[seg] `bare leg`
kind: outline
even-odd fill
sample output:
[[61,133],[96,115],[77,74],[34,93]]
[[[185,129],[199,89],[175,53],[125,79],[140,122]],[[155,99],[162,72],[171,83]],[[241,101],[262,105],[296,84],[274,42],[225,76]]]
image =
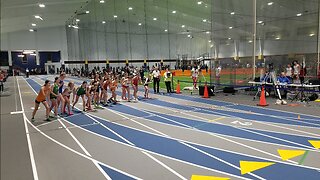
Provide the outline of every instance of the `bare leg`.
[[34,117],[39,107],[39,104],[35,102],[35,106],[32,114],[32,119],[34,119]]
[[[85,110],[85,104],[86,104],[85,100],[85,96],[83,95],[81,95],[82,100],[83,104],[83,110]],[[76,97],[79,99],[79,96]]]
[[[78,102],[79,98],[79,96],[77,94],[76,97],[75,101],[72,106],[74,106],[71,108],[74,108],[75,104]],[[83,95],[80,95],[82,96],[82,100],[83,98],[84,100]],[[85,106],[85,102],[83,105]]]
[[44,102],[42,102],[46,109],[46,119],[50,118],[49,117],[50,109],[48,104],[45,100]]

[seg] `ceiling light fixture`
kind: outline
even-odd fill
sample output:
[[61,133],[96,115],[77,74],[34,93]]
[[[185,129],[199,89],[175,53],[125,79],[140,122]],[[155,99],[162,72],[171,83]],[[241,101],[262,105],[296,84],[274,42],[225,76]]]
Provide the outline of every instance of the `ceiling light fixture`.
[[269,6],[273,5],[273,2],[269,2],[268,4]]
[[116,18],[119,16],[115,15],[112,17]]
[[30,32],[34,32],[34,29],[29,29]]
[[45,6],[45,4],[39,4],[39,7],[44,8]]
[[303,15],[301,14],[303,13],[299,13],[295,15],[298,16],[298,17]]
[[131,7],[129,7],[128,10],[133,10],[133,8]]
[[213,41],[209,40],[208,42],[211,43]]
[[206,34],[210,34],[210,31],[206,31]]
[[31,50],[23,50],[23,52],[21,53],[26,54],[33,54],[35,52]]
[[190,38],[191,36],[189,33],[188,37]]
[[277,37],[274,39],[279,40],[280,40],[280,37]]
[[36,56],[36,54],[34,53],[29,54],[32,56]]
[[158,18],[153,18],[154,21],[158,20],[156,19]]
[[73,28],[78,29],[80,28],[76,25],[74,25]]
[[68,26],[69,28],[72,27],[70,24]]
[[33,16],[37,19],[43,20],[43,18],[41,16],[37,15]]
[[259,24],[262,24],[264,22],[262,21],[258,21]]
[[143,25],[141,24],[143,23],[138,23],[139,26]]
[[229,13],[232,15],[233,15],[236,13],[234,12]]
[[76,22],[79,22],[80,20],[81,19],[76,19]]
[[34,23],[32,23],[31,26],[35,27],[37,25]]
[[211,44],[210,47],[213,48],[214,46],[215,45]]
[[233,38],[229,37],[228,40],[231,40]]
[[176,12],[177,11],[173,10],[172,13],[175,14]]
[[19,54],[18,57],[23,58],[25,56],[23,54]]
[[207,22],[207,19],[204,19],[201,21],[206,22]]
[[180,27],[185,28],[185,25],[183,25]]
[[89,11],[85,11],[86,14],[89,14],[91,12]]
[[230,25],[229,29],[233,29],[232,25],[231,27]]
[[105,1],[104,0],[100,0],[100,3],[105,3]]
[[308,35],[311,37],[315,35],[316,34],[312,33]]
[[252,43],[252,40],[249,40],[248,43]]
[[165,29],[164,31],[167,32],[169,30]]
[[105,24],[106,22],[107,21],[102,21],[102,24]]
[[198,1],[197,4],[200,5],[202,4],[202,1]]

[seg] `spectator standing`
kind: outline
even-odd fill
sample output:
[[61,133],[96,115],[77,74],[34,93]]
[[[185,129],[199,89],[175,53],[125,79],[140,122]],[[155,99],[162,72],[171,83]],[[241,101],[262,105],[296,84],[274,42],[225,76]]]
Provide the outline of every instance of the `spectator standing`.
[[164,74],[164,79],[167,90],[167,93],[172,93],[171,84],[172,77],[172,73],[170,72],[168,68],[166,68],[166,72]]
[[157,93],[159,93],[159,88],[160,78],[160,74],[161,76],[160,72],[156,66],[152,73],[153,79],[153,86],[155,95]]

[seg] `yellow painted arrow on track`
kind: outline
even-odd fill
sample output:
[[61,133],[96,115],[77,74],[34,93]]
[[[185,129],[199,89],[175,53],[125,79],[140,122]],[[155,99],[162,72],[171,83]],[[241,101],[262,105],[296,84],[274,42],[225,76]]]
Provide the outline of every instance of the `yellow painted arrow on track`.
[[242,176],[244,174],[245,174],[261,169],[272,165],[276,163],[270,162],[263,162],[247,161],[240,161],[240,167]]
[[309,140],[309,143],[313,145],[316,149],[320,149],[320,140]]
[[196,175],[192,175],[191,180],[230,180],[230,178],[222,177],[207,176]]
[[303,155],[306,151],[302,150],[286,150],[278,149],[278,152],[280,156],[282,159],[283,160],[285,161],[293,158],[299,156]]

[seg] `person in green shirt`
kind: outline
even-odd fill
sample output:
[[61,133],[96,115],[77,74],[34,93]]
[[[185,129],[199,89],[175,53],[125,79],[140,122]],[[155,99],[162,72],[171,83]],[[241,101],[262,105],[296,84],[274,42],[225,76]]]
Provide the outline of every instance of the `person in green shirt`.
[[59,79],[60,81],[59,77],[55,77],[55,79],[53,85],[51,87],[50,97],[51,103],[50,112],[53,108],[54,109],[54,113],[57,118],[58,110],[57,98],[59,95]]
[[172,77],[172,73],[170,72],[168,68],[166,68],[166,72],[164,74],[164,79],[167,90],[167,93],[172,93],[171,84]]
[[76,89],[76,98],[72,106],[72,109],[74,109],[74,107],[77,103],[80,97],[82,98],[83,111],[84,111],[86,110],[85,106],[86,106],[85,98],[87,86],[87,82],[86,81],[82,81],[84,82],[77,88]]

